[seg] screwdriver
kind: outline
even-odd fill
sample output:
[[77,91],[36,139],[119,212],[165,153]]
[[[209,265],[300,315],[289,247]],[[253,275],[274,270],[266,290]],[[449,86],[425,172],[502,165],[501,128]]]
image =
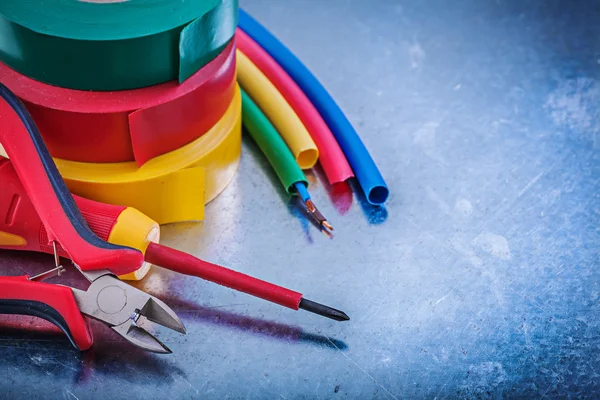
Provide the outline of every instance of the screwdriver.
[[[345,321],[350,319],[344,312],[304,298],[302,294],[282,287],[200,259],[189,254],[158,244],[160,233],[159,225],[149,217],[134,208],[100,203],[74,195],[75,200],[91,230],[102,239],[111,243],[136,248],[144,254],[145,263],[139,270],[131,274],[119,277],[122,279],[139,280],[145,276],[152,264],[180,273],[201,278],[295,310],[302,309],[338,321]],[[49,244],[48,238],[42,223],[18,178],[10,161],[0,158],[0,180],[2,187],[0,194],[0,248],[42,252],[54,254],[54,247]],[[65,252],[57,246],[58,255],[66,256]]]

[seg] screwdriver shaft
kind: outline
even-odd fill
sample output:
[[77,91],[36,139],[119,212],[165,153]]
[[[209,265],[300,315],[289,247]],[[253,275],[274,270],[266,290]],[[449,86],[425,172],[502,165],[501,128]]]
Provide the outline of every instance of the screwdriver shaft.
[[191,255],[156,243],[150,243],[145,254],[145,261],[182,274],[198,277],[263,299],[295,310],[301,309],[339,321],[345,321],[350,319],[344,312],[303,298],[302,294],[291,290],[244,274],[218,265],[207,262]]
[[302,298],[302,294],[221,266],[210,263],[186,253],[155,243],[151,243],[146,251],[145,258],[148,262],[182,274],[198,277],[266,300],[292,309],[297,310]]

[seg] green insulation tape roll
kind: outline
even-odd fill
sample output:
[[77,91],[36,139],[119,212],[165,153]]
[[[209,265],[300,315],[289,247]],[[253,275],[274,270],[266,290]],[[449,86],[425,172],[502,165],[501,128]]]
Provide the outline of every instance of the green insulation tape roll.
[[176,79],[182,82],[218,55],[234,35],[237,24],[238,0],[124,0],[0,0],[0,60],[17,71],[34,79],[53,85],[72,89],[106,91],[132,89],[150,86]]
[[308,186],[308,182],[304,174],[298,165],[293,155],[282,138],[273,125],[253,100],[242,90],[242,115],[243,125],[266,157],[278,176],[286,191],[290,194],[296,194],[294,186],[295,183],[301,182]]

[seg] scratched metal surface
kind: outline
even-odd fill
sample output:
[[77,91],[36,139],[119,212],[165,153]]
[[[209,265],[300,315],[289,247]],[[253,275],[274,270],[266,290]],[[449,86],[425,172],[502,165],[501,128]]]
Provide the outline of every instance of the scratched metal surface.
[[[388,181],[392,195],[385,208],[374,209],[342,188],[330,189],[319,174],[311,175],[315,200],[337,229],[334,241],[321,236],[281,191],[267,165],[252,143],[246,141],[240,171],[232,185],[207,208],[207,222],[164,227],[164,243],[304,292],[307,297],[346,310],[353,320],[339,324],[304,312],[295,312],[198,280],[156,270],[138,286],[166,300],[180,314],[189,331],[186,337],[159,330],[158,334],[175,353],[159,357],[134,349],[97,324],[95,350],[80,355],[58,334],[3,329],[0,339],[0,397],[7,398],[379,398],[600,397],[600,199],[600,3],[596,1],[439,1],[417,2],[347,0],[245,0],[241,4],[266,24],[305,61],[333,93],[360,132]],[[0,265],[3,274],[36,273],[48,267],[50,258],[4,252]]]

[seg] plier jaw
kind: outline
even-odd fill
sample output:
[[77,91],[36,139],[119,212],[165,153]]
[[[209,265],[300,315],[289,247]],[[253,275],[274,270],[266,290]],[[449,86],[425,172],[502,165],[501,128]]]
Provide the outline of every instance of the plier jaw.
[[89,280],[92,274],[92,283],[86,292],[72,287],[73,294],[81,312],[86,315],[102,322],[133,344],[146,350],[158,353],[171,353],[170,349],[148,332],[147,328],[155,323],[184,334],[186,333],[185,328],[178,316],[162,301],[121,281],[107,271],[103,274],[99,273],[89,274],[84,273]]

